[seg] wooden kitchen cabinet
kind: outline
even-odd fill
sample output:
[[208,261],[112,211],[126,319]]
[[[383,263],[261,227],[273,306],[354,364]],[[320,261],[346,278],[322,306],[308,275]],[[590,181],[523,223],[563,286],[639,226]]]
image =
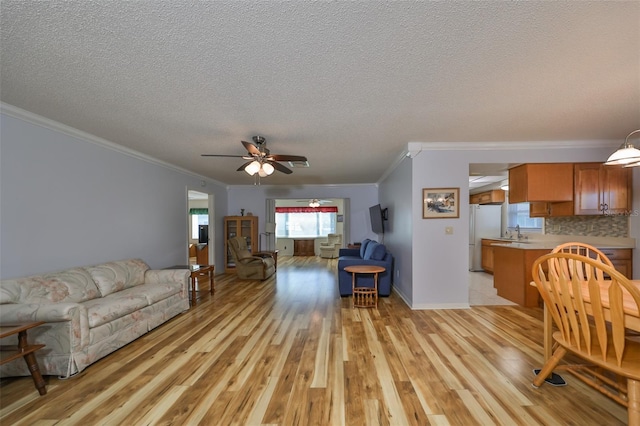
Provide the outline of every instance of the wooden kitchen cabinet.
[[196,247],[196,263],[199,265],[209,265],[208,244],[197,244]]
[[568,201],[566,202],[531,202],[529,205],[529,217],[549,217],[574,216],[574,201]]
[[574,193],[574,187],[573,183],[574,175],[574,170],[573,163],[531,163],[522,165],[509,169],[509,203],[534,202],[569,202],[573,201]]
[[508,246],[494,246],[494,286],[499,296],[525,307],[537,307],[542,305],[539,297],[539,293],[536,287],[529,285],[533,279],[532,274],[532,269],[533,263],[537,258],[550,252],[550,249],[526,249],[512,248]]
[[470,204],[480,204],[484,205],[486,204],[490,205],[495,204],[501,204],[505,202],[505,190],[494,190],[486,191],[481,193],[470,195]]
[[[526,249],[501,245],[493,246],[493,260],[494,286],[499,296],[526,307],[535,307],[540,305],[539,295],[536,287],[529,285],[533,279],[532,272],[533,262],[539,257],[551,252],[551,248],[541,249]],[[616,269],[624,275],[631,279],[633,273],[632,268],[632,249],[615,249],[599,248],[611,261]],[[543,268],[547,267],[545,262]]]
[[628,278],[632,279],[633,274],[632,249],[605,249],[599,248],[611,261],[615,269],[621,273]]
[[494,268],[494,248],[491,244],[497,243],[506,244],[510,244],[510,242],[502,240],[481,239],[481,266],[484,271],[488,273],[493,274]]
[[231,272],[231,273],[235,272],[235,264],[228,243],[228,239],[238,236],[242,236],[246,238],[248,251],[252,252],[259,251],[258,244],[258,216],[224,216],[224,251],[225,273]]
[[621,166],[605,166],[601,163],[576,163],[574,167],[575,179],[575,189],[574,196],[575,202],[574,215],[583,215],[620,214],[628,213],[632,207],[632,179],[631,168],[625,168]]

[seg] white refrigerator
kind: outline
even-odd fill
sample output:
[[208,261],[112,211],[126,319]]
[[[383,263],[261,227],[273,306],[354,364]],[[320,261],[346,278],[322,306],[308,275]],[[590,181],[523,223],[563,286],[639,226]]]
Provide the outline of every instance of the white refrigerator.
[[482,271],[481,260],[482,255],[481,238],[499,238],[501,235],[501,205],[484,205],[472,204],[470,207],[469,248],[469,271]]

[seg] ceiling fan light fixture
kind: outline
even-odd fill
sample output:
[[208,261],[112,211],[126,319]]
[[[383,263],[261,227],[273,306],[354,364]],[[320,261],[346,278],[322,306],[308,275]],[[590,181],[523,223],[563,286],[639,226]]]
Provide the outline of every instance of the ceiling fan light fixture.
[[[295,155],[272,154],[266,146],[266,139],[261,136],[253,136],[253,142],[240,141],[247,151],[246,155],[208,154],[200,154],[206,157],[235,157],[242,158],[247,161],[238,168],[237,171],[245,171],[249,176],[255,176],[257,172],[259,177],[266,177],[271,175],[276,171],[286,174],[291,174],[292,170],[280,163],[285,162],[303,162],[308,166],[307,158],[305,156]],[[258,181],[256,176],[256,183]]]
[[257,161],[253,161],[245,168],[245,172],[252,176],[256,173],[261,169],[261,166],[259,162]]
[[274,166],[269,163],[265,163],[262,165],[262,169],[266,175],[267,176],[271,175],[274,171],[275,170]]
[[629,165],[629,168],[640,164],[640,150],[634,147],[634,145],[629,142],[629,138],[636,133],[640,133],[640,129],[632,131],[626,138],[625,142],[621,145],[619,149],[612,154],[611,155],[604,164],[607,165]]

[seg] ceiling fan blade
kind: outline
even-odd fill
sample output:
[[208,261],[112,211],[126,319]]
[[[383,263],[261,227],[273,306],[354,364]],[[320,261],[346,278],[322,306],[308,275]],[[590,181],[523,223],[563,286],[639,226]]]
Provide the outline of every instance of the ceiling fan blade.
[[278,155],[274,154],[269,156],[269,159],[273,161],[282,161],[303,162],[308,160],[305,156],[287,155]]
[[241,155],[233,155],[215,154],[201,154],[201,156],[206,157],[224,157],[239,158],[243,158],[243,156]]
[[290,174],[293,172],[290,169],[277,162],[273,161],[268,161],[269,165],[270,163],[274,168],[274,169],[286,174]]
[[255,144],[251,142],[241,141],[244,146],[251,155],[256,155],[260,156],[261,154],[260,150],[259,149]]
[[244,171],[245,168],[255,160],[250,160],[252,161],[249,161],[240,166],[236,171]]

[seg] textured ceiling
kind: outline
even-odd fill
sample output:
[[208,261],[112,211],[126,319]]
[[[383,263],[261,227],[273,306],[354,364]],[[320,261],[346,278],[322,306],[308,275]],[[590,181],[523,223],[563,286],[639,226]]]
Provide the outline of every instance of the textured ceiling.
[[240,141],[264,134],[272,153],[308,156],[310,167],[287,176],[277,172],[267,179],[269,184],[318,184],[377,182],[411,142],[541,141],[601,139],[623,140],[630,131],[640,127],[640,1],[619,2],[452,2],[188,1],[93,1],[55,2],[1,0],[0,100],[227,184],[252,184],[253,178],[236,170],[243,162],[242,158],[201,158],[200,153],[245,154]]

